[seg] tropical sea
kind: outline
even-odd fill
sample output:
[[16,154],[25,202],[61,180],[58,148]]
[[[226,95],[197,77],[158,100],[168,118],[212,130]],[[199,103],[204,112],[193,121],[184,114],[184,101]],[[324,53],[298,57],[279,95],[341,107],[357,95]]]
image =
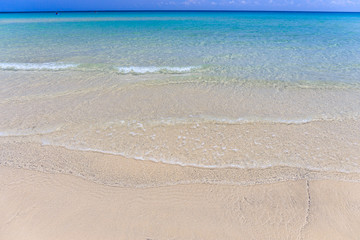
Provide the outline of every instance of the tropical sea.
[[[318,172],[318,177],[325,176],[329,178],[346,173],[360,173],[360,13],[248,12],[97,12],[61,13],[28,13],[0,14],[0,136],[2,142],[22,141],[84,152],[96,152],[144,161],[214,169],[265,169],[271,167],[286,167]],[[44,166],[26,162],[11,163],[11,158],[2,158],[2,165],[13,165],[41,170]],[[72,174],[86,175],[87,166],[67,171]],[[121,179],[110,179],[111,184],[120,184]],[[56,171],[56,162],[45,171]],[[296,178],[284,172],[284,179]]]

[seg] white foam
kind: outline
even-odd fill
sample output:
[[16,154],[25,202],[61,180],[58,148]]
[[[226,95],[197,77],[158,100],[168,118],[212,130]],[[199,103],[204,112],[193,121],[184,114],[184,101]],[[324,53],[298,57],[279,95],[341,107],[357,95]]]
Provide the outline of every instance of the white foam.
[[63,69],[72,68],[78,66],[77,64],[56,63],[55,63],[52,62],[48,63],[0,63],[0,69],[11,70],[59,70]]
[[93,152],[118,156],[124,157],[129,159],[133,159],[143,161],[150,161],[154,162],[180,166],[185,167],[190,167],[210,169],[265,169],[273,167],[287,167],[294,168],[303,169],[311,171],[326,172],[351,173],[360,173],[360,170],[355,170],[351,171],[347,169],[339,167],[326,167],[306,166],[294,163],[286,163],[282,162],[274,164],[267,163],[267,164],[252,165],[246,164],[206,164],[190,163],[186,163],[179,161],[175,159],[165,159],[161,158],[157,159],[156,158],[139,156],[126,154],[125,152],[117,152],[98,149],[94,148],[80,147],[69,146],[65,144],[55,144],[45,139],[42,139],[42,146],[54,146],[63,147],[67,149],[76,151]]
[[250,118],[252,117],[246,118],[230,118],[224,117],[200,116],[191,116],[191,115],[187,118],[165,118],[158,121],[161,124],[169,125],[178,124],[197,124],[196,127],[198,127],[199,122],[204,123],[211,123],[211,122],[223,124],[235,124],[258,123],[269,123],[290,124],[306,124],[311,122],[320,121],[329,121],[333,119],[329,118],[306,118],[292,119],[270,118]]
[[152,66],[144,67],[140,67],[132,66],[130,67],[119,67],[118,69],[120,73],[126,73],[124,74],[131,73],[136,73],[140,74],[151,73],[165,72],[176,73],[182,73],[189,72],[195,69],[196,69],[200,68],[195,66],[179,67],[171,67],[167,66],[159,67]]

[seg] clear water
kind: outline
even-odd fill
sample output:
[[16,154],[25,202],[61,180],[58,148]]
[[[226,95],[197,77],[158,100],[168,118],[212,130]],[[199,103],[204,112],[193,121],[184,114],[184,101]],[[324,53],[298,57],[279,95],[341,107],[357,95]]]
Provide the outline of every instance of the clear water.
[[64,13],[4,14],[0,15],[0,138],[26,138],[43,145],[61,146],[75,150],[94,151],[131,158],[191,166],[217,168],[267,168],[273,166],[282,166],[332,172],[360,173],[360,14],[348,13],[281,13],[247,12],[118,12],[114,13]]
[[359,83],[360,69],[360,14],[352,13],[268,13],[246,12],[127,12],[115,12],[113,13],[62,13],[58,16],[53,13],[9,14],[0,14],[0,68],[4,69],[3,63],[38,63],[79,64],[83,69],[112,70],[123,67],[201,67],[204,75],[216,76],[222,79],[284,81],[319,81]]

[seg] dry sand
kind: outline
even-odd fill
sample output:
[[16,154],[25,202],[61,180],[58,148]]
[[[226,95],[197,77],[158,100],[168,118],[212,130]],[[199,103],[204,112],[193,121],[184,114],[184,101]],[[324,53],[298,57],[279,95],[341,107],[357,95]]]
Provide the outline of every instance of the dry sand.
[[216,185],[194,184],[140,189],[111,187],[93,183],[69,175],[41,173],[34,171],[1,167],[0,172],[1,195],[0,200],[0,239],[122,239],[358,239],[360,232],[360,184],[327,180],[309,181],[309,190],[306,180],[247,186]]
[[[7,141],[1,144],[0,191],[0,239],[12,240],[95,239],[150,239],[154,240],[171,239],[360,239],[360,184],[353,181],[359,177],[347,175],[349,181],[325,180],[326,176],[320,175],[315,172],[304,172],[294,169],[265,169],[261,170],[221,169],[216,170],[186,167],[128,159],[119,159],[122,157],[88,152],[71,151],[63,148]],[[97,173],[93,171],[93,182],[90,176],[81,175],[75,176],[68,172],[61,172],[54,166],[45,166],[50,162],[58,162],[60,168],[65,169],[69,166],[75,166],[73,160],[79,161],[79,166],[85,166],[89,169],[98,169]],[[189,183],[202,177],[213,184]],[[288,179],[274,179],[279,173],[288,172]],[[108,186],[117,182],[124,182],[126,186]],[[28,165],[21,165],[21,159],[25,159]],[[238,185],[230,184],[237,177]],[[221,182],[219,176],[228,176]],[[109,177],[98,180],[100,175]],[[88,161],[87,166],[81,161]]]

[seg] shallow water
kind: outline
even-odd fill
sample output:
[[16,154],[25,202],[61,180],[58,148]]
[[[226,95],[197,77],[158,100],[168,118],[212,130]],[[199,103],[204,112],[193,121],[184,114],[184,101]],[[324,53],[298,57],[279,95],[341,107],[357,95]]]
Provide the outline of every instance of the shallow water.
[[[80,69],[115,70],[124,67],[158,67],[203,67],[203,74],[224,78],[233,78],[242,80],[325,81],[358,82],[360,54],[360,14],[331,13],[178,13],[63,13],[58,16],[51,14],[1,14],[0,19],[0,32],[4,37],[0,39],[0,68],[11,68],[11,63],[15,69],[27,68],[24,64],[32,63],[33,68],[46,68],[49,63],[58,64],[59,69],[65,66],[73,67],[76,63]],[[54,69],[55,65],[50,65],[47,69]]]
[[51,14],[0,14],[0,34],[7,37],[0,38],[0,137],[30,137],[34,142],[84,151],[94,151],[143,160],[209,168],[265,168],[273,166],[283,166],[327,172],[360,173],[360,14],[330,13],[175,13],[63,13],[58,16]]

